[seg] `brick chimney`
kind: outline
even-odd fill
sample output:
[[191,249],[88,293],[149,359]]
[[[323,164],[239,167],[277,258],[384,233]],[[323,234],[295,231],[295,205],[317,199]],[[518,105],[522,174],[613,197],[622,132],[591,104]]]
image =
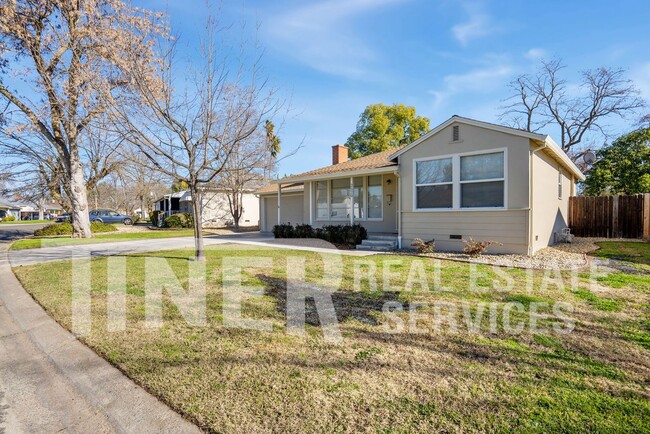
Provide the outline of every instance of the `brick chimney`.
[[332,148],[332,164],[335,165],[348,161],[348,147],[340,145],[334,145]]

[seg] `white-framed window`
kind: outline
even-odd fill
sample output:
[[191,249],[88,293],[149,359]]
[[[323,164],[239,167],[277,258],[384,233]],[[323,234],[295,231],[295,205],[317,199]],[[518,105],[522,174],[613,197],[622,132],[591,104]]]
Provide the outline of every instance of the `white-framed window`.
[[367,219],[383,219],[383,185],[382,183],[383,179],[382,175],[375,175],[367,177]]
[[506,150],[493,150],[477,153],[459,154],[441,157],[422,159],[415,159],[414,164],[414,207],[418,210],[461,209],[488,208],[506,208]]
[[460,169],[461,203],[461,208],[483,208],[487,207],[494,208],[503,207],[505,202],[505,187],[504,152],[496,152],[483,154],[460,156]]
[[452,158],[441,158],[435,159],[416,161],[415,165],[416,179],[416,205],[418,209],[453,208],[453,163]]
[[558,199],[561,200],[562,200],[563,196],[563,187],[562,183],[563,179],[563,173],[561,168],[559,166],[558,169]]
[[317,181],[315,186],[316,194],[316,220],[323,221],[348,221],[352,212],[355,220],[383,220],[383,175],[374,175],[367,177],[354,177],[352,181],[353,190],[350,190],[350,178],[340,178],[324,181]]

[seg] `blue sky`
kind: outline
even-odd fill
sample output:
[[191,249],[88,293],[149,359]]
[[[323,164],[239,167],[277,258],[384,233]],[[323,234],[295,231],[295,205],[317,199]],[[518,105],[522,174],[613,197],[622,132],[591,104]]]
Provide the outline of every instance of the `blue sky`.
[[[228,37],[235,41],[241,34],[238,23],[246,22],[249,34],[259,24],[258,38],[264,49],[263,64],[266,75],[292,108],[280,132],[284,151],[303,145],[296,154],[283,160],[280,166],[280,175],[300,172],[329,164],[332,145],[344,142],[354,130],[359,115],[368,104],[379,102],[390,104],[397,102],[415,106],[419,114],[430,117],[432,127],[455,114],[496,122],[503,99],[509,95],[507,84],[515,75],[534,71],[541,59],[561,58],[567,66],[566,79],[575,83],[581,70],[602,66],[623,67],[650,104],[650,6],[649,1],[507,1],[415,0],[225,1],[217,9],[223,23],[235,23]],[[146,7],[168,10],[174,30],[181,34],[181,45],[196,46],[206,12],[204,0],[169,1],[141,0],[134,3]],[[637,118],[611,121],[610,126],[613,133],[628,131],[636,123]],[[559,140],[553,129],[545,131]]]

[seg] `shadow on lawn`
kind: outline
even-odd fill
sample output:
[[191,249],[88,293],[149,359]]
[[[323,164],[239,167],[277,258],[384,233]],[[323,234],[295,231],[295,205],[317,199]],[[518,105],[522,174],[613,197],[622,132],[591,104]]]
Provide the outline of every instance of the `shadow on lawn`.
[[[331,294],[338,322],[342,322],[352,319],[370,325],[378,325],[377,316],[381,314],[385,303],[398,300],[399,292],[392,292],[380,291],[373,293],[337,291]],[[286,316],[287,285],[285,279],[271,277],[263,274],[259,274],[255,277],[266,284],[265,295],[270,296],[277,301],[277,310]],[[308,298],[305,303],[305,322],[313,326],[320,326],[319,316],[313,299]]]

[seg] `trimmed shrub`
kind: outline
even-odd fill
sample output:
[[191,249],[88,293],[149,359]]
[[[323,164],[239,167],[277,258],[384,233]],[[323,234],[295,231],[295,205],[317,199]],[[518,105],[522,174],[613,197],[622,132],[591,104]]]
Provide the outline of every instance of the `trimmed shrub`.
[[462,240],[465,244],[464,252],[469,255],[473,256],[477,256],[481,254],[486,252],[488,247],[493,244],[502,245],[502,243],[494,241],[490,241],[486,240],[479,241],[473,240],[470,236],[469,240]]
[[[57,224],[52,224],[44,227],[35,231],[34,235],[38,237],[45,236],[72,235],[73,231],[72,224],[68,222]],[[112,232],[117,230],[113,225],[97,222],[91,222],[91,232],[96,233]]]
[[435,250],[435,240],[425,241],[419,238],[414,238],[411,244],[412,247],[415,247],[418,253],[424,254],[433,253]]
[[294,235],[295,238],[314,238],[314,230],[311,225],[307,224],[301,224],[295,226]]
[[16,220],[16,217],[12,215],[8,215],[2,218],[3,223],[4,222],[11,222]]
[[188,213],[177,213],[165,218],[164,222],[164,226],[168,228],[193,228],[194,224],[193,222],[193,218],[192,214]]
[[273,233],[276,238],[317,238],[322,239],[331,243],[340,244],[360,244],[362,240],[367,238],[367,232],[365,228],[359,224],[351,225],[329,225],[314,229],[310,225],[306,224],[296,225],[295,227],[290,224],[282,224],[273,226]]
[[281,224],[274,226],[272,231],[275,238],[295,238],[295,234],[294,227],[290,224]]
[[161,217],[164,213],[164,211],[160,210],[154,210],[156,211],[152,211],[149,215],[150,220],[152,225],[157,226],[159,225],[159,222]]
[[91,232],[96,233],[110,232],[117,231],[117,229],[114,225],[110,224],[103,223],[95,221],[96,222],[91,222]]

